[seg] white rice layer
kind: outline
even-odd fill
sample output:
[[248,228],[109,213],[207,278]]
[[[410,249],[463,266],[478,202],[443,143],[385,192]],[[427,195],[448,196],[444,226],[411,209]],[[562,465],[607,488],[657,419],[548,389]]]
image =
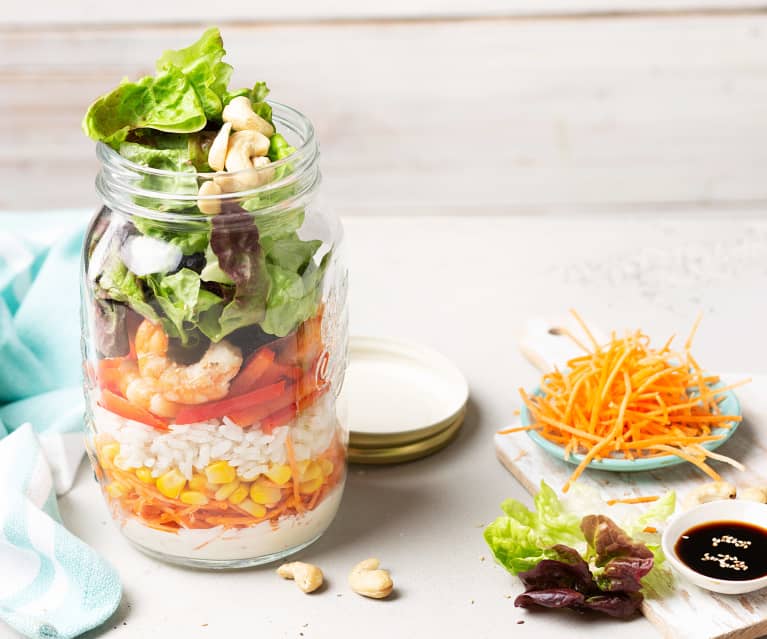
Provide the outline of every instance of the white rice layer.
[[323,453],[331,443],[337,423],[332,393],[327,393],[287,425],[276,429],[270,434],[263,433],[258,426],[243,429],[227,418],[183,425],[170,425],[168,432],[162,432],[139,422],[126,419],[97,406],[92,409],[97,434],[108,434],[120,444],[120,450],[114,461],[119,468],[127,470],[143,467],[151,468],[153,477],[158,477],[171,468],[177,468],[190,480],[195,470],[200,471],[213,461],[224,460],[237,469],[238,477],[248,481],[267,471],[270,465],[287,463],[286,439],[290,432],[297,461],[311,459]]

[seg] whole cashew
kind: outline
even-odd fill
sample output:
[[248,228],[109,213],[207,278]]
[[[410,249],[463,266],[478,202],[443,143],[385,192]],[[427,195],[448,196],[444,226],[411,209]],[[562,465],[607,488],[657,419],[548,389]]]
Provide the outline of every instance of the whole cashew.
[[758,486],[747,486],[738,490],[737,499],[757,502],[762,503],[767,503],[767,488]]
[[267,155],[270,143],[268,138],[262,134],[256,131],[240,131],[233,134],[229,139],[228,150],[225,159],[225,164],[226,170],[232,172],[253,168],[255,159]]
[[719,500],[734,499],[736,496],[737,490],[735,485],[724,481],[714,481],[702,484],[685,495],[684,502],[687,508],[700,504]]
[[[218,215],[221,211],[221,202],[217,199],[197,199],[197,205],[201,213],[208,215]],[[223,192],[222,188],[216,183],[212,181],[205,181],[200,187],[198,195],[204,197],[208,196],[221,195]]]
[[215,171],[223,171],[225,167],[225,162],[227,155],[229,144],[229,138],[232,128],[232,123],[225,123],[221,128],[210,146],[208,157],[208,165]]
[[266,157],[256,157],[253,161],[252,170],[247,170],[241,171],[231,174],[221,174],[214,177],[214,181],[224,192],[233,193],[250,189],[256,188],[271,181],[275,173],[274,169],[266,169],[270,164],[270,160]]
[[239,131],[250,130],[257,131],[268,137],[274,136],[275,131],[274,127],[268,122],[253,111],[250,99],[246,96],[239,96],[231,100],[224,109],[222,115],[223,120],[232,124],[235,131]]
[[357,564],[352,570],[349,576],[349,584],[353,591],[362,596],[379,599],[389,596],[393,589],[393,582],[389,572],[383,569],[379,569],[380,561],[376,558],[369,558]]
[[314,565],[302,562],[290,562],[280,566],[277,570],[277,574],[286,579],[292,579],[303,592],[310,593],[318,589],[323,584],[323,574],[320,568]]

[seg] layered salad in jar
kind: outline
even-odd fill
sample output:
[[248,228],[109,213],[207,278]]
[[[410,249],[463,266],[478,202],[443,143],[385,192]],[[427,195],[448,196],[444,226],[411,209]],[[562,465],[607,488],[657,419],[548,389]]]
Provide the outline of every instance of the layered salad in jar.
[[344,309],[333,303],[334,244],[305,231],[310,213],[291,179],[295,149],[278,130],[263,82],[250,89],[228,90],[232,68],[222,61],[224,51],[219,31],[211,28],[191,47],[162,54],[156,75],[123,84],[91,105],[82,124],[88,136],[100,142],[101,162],[113,165],[99,189],[107,204],[93,221],[84,246],[83,309],[86,392],[89,428],[89,453],[109,507],[126,537],[144,550],[169,560],[202,565],[246,565],[276,558],[311,542],[327,528],[338,507],[345,475],[346,435],[335,404],[346,356]]

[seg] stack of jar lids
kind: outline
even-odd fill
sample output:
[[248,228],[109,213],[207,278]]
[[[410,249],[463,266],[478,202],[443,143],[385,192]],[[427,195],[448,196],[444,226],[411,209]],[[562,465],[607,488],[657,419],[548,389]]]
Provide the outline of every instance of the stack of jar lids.
[[425,347],[395,339],[366,337],[352,337],[350,341],[350,357],[342,394],[348,404],[348,422],[350,430],[349,461],[353,463],[380,464],[404,462],[423,457],[437,451],[451,442],[462,426],[468,398],[468,384],[456,366],[441,354]]

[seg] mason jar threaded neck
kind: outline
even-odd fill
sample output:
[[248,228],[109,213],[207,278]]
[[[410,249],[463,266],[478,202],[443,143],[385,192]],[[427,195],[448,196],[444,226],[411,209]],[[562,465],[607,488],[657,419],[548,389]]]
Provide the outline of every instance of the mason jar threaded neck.
[[[313,125],[305,115],[289,106],[270,101],[275,128],[296,148],[292,154],[265,167],[229,172],[174,171],[154,168],[136,163],[124,157],[111,147],[103,143],[97,144],[97,156],[101,164],[96,180],[96,188],[104,204],[113,211],[126,215],[170,222],[183,222],[209,220],[218,215],[202,212],[213,208],[222,211],[243,210],[256,215],[302,206],[312,196],[321,179],[319,168],[319,151]],[[200,195],[200,187],[207,182],[219,183],[222,179],[259,185],[216,194]]]

